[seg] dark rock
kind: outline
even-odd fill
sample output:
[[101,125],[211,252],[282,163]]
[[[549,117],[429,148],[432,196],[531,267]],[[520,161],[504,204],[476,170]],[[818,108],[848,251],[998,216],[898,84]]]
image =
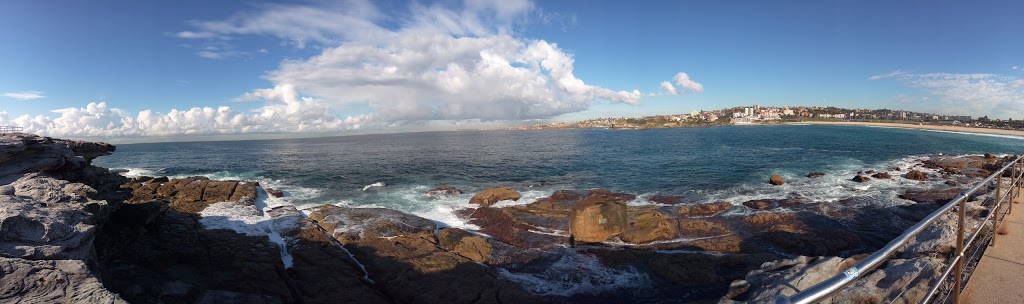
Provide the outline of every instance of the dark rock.
[[284,196],[284,192],[282,190],[271,188],[264,188],[265,192],[271,197],[276,198],[280,198]]
[[898,197],[909,200],[919,203],[936,204],[944,204],[957,197],[965,189],[951,188],[952,189],[932,190],[910,190],[905,192]]
[[801,200],[797,199],[758,199],[744,202],[743,205],[753,209],[762,210],[769,210],[778,208],[783,207],[789,207],[798,206],[802,204]]
[[795,218],[795,214],[791,213],[762,212],[761,212],[750,215],[744,218],[743,222],[751,225],[760,226],[769,224],[773,224],[782,222],[789,221]]
[[870,180],[871,179],[867,177],[862,175],[857,175],[851,179],[854,181],[860,183],[866,182]]
[[983,156],[984,158],[989,159],[995,159],[996,157],[996,156],[990,153],[985,153]]
[[769,183],[773,185],[783,185],[785,182],[783,178],[781,176],[777,175],[772,175],[769,180]]
[[464,192],[463,190],[456,188],[452,186],[440,186],[426,192],[425,195],[431,198],[437,198],[447,196],[463,194]]
[[591,195],[599,194],[614,197],[624,202],[632,201],[632,200],[636,199],[636,195],[625,193],[619,193],[604,189],[594,189],[589,191],[588,196]]
[[886,172],[880,172],[870,176],[877,179],[892,179],[892,177],[890,173]]
[[825,175],[825,173],[821,172],[811,172],[806,175],[806,176],[810,178],[820,177]]
[[675,196],[662,196],[658,195],[660,196],[654,196],[649,199],[650,201],[661,204],[671,205],[675,205],[681,203],[683,200],[683,198]]

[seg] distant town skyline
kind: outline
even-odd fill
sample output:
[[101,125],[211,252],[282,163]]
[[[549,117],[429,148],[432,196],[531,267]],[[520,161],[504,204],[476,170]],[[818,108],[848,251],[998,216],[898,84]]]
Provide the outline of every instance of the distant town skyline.
[[201,1],[147,2],[109,1],[54,3],[17,0],[4,3],[0,20],[0,125],[17,125],[31,132],[52,136],[118,138],[213,136],[282,137],[297,133],[318,134],[439,130],[522,124],[537,121],[575,121],[600,117],[628,117],[684,113],[753,104],[765,106],[813,105],[874,109],[886,108],[948,115],[1024,119],[1024,42],[1021,38],[1024,4],[1016,1],[958,1],[825,3],[806,0],[780,3],[668,1],[629,2],[486,0],[434,1]]

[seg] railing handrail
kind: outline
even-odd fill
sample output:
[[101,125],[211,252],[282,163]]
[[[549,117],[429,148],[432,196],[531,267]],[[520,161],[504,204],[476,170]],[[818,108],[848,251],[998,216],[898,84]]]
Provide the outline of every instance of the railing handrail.
[[24,129],[22,127],[14,126],[0,126],[0,134],[12,133],[16,133],[23,132]]
[[[886,260],[900,248],[908,243],[910,239],[917,235],[946,212],[952,210],[961,200],[965,200],[981,188],[1002,174],[1013,165],[1021,161],[1024,156],[1022,154],[968,190],[963,192],[943,206],[933,212],[886,245],[863,260],[832,277],[813,286],[788,297],[779,294],[775,299],[775,304],[792,303],[812,303],[826,298],[868,272],[874,269]],[[937,280],[936,284],[941,284],[943,280]]]

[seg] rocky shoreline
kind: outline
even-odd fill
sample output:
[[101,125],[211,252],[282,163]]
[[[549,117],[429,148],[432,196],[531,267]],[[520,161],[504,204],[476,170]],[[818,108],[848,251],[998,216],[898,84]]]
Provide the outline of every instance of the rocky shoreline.
[[[878,179],[943,180],[947,188],[907,191],[900,196],[908,204],[892,206],[857,198],[827,203],[814,202],[797,194],[771,199],[697,204],[683,197],[657,196],[649,199],[657,205],[627,205],[636,195],[596,189],[558,191],[538,201],[502,207],[495,202],[521,199],[516,189],[496,188],[477,193],[458,214],[480,230],[454,228],[410,214],[384,208],[353,208],[325,205],[301,211],[292,206],[266,207],[266,197],[281,192],[263,190],[256,182],[210,180],[206,178],[126,177],[92,165],[92,159],[115,152],[113,145],[47,138],[26,134],[0,135],[0,288],[0,302],[139,303],[495,303],[604,301],[763,302],[810,286],[841,271],[878,248],[1008,160],[990,155],[925,159],[907,168],[878,168],[858,174],[866,184]],[[831,299],[836,302],[919,299],[944,266],[956,225],[951,215],[926,230],[895,258]],[[971,197],[972,228],[989,211],[987,195]],[[424,194],[433,197],[463,193],[454,187],[440,187]]]

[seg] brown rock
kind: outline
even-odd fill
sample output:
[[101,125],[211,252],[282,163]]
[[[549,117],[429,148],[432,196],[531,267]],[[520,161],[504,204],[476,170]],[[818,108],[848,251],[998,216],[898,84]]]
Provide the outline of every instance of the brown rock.
[[880,179],[891,179],[892,177],[890,173],[886,172],[880,172],[873,175],[872,176],[873,178]]
[[238,183],[237,181],[209,181],[206,185],[203,194],[203,200],[212,203],[229,201]]
[[257,195],[257,190],[259,187],[259,183],[255,182],[238,182],[236,187],[229,200],[234,201],[242,202],[248,204],[253,204]]
[[904,175],[904,178],[908,179],[921,181],[925,181],[928,179],[927,175],[923,172],[916,170],[912,170],[910,171]]
[[723,223],[704,219],[688,219],[679,221],[679,234],[689,237],[704,237],[728,234],[730,232]]
[[619,235],[625,231],[627,225],[626,214],[626,204],[618,198],[602,194],[589,195],[573,208],[570,219],[570,230],[572,235],[576,241],[585,242],[601,242]]
[[457,228],[447,228],[440,231],[438,235],[439,246],[448,251],[453,252],[462,256],[478,262],[485,263],[490,260],[493,249],[492,245],[483,237],[472,234],[464,230]]
[[662,213],[647,211],[631,217],[625,230],[620,236],[622,240],[629,243],[638,244],[648,243],[661,240],[670,240],[676,238],[678,230],[675,220]]
[[777,175],[772,175],[769,180],[769,183],[773,185],[783,185],[785,182],[783,178],[781,176]]
[[791,220],[795,218],[795,214],[791,213],[761,212],[759,212],[744,218],[743,222],[752,225],[758,226],[770,224],[778,223]]
[[470,204],[474,204],[483,207],[488,207],[493,204],[503,200],[511,200],[516,201],[520,199],[521,195],[517,191],[507,187],[501,187],[499,188],[494,188],[485,190],[476,194],[470,200]]
[[852,178],[853,181],[860,183],[866,182],[870,180],[871,179],[867,177],[859,174]]
[[710,238],[695,240],[691,242],[687,243],[687,245],[699,248],[704,250],[728,253],[741,253],[741,248],[740,244],[744,241],[739,236],[731,235],[726,236],[715,238]]
[[734,206],[728,202],[723,201],[719,202],[703,204],[691,205],[686,205],[682,206],[677,209],[680,215],[708,215],[731,209]]

